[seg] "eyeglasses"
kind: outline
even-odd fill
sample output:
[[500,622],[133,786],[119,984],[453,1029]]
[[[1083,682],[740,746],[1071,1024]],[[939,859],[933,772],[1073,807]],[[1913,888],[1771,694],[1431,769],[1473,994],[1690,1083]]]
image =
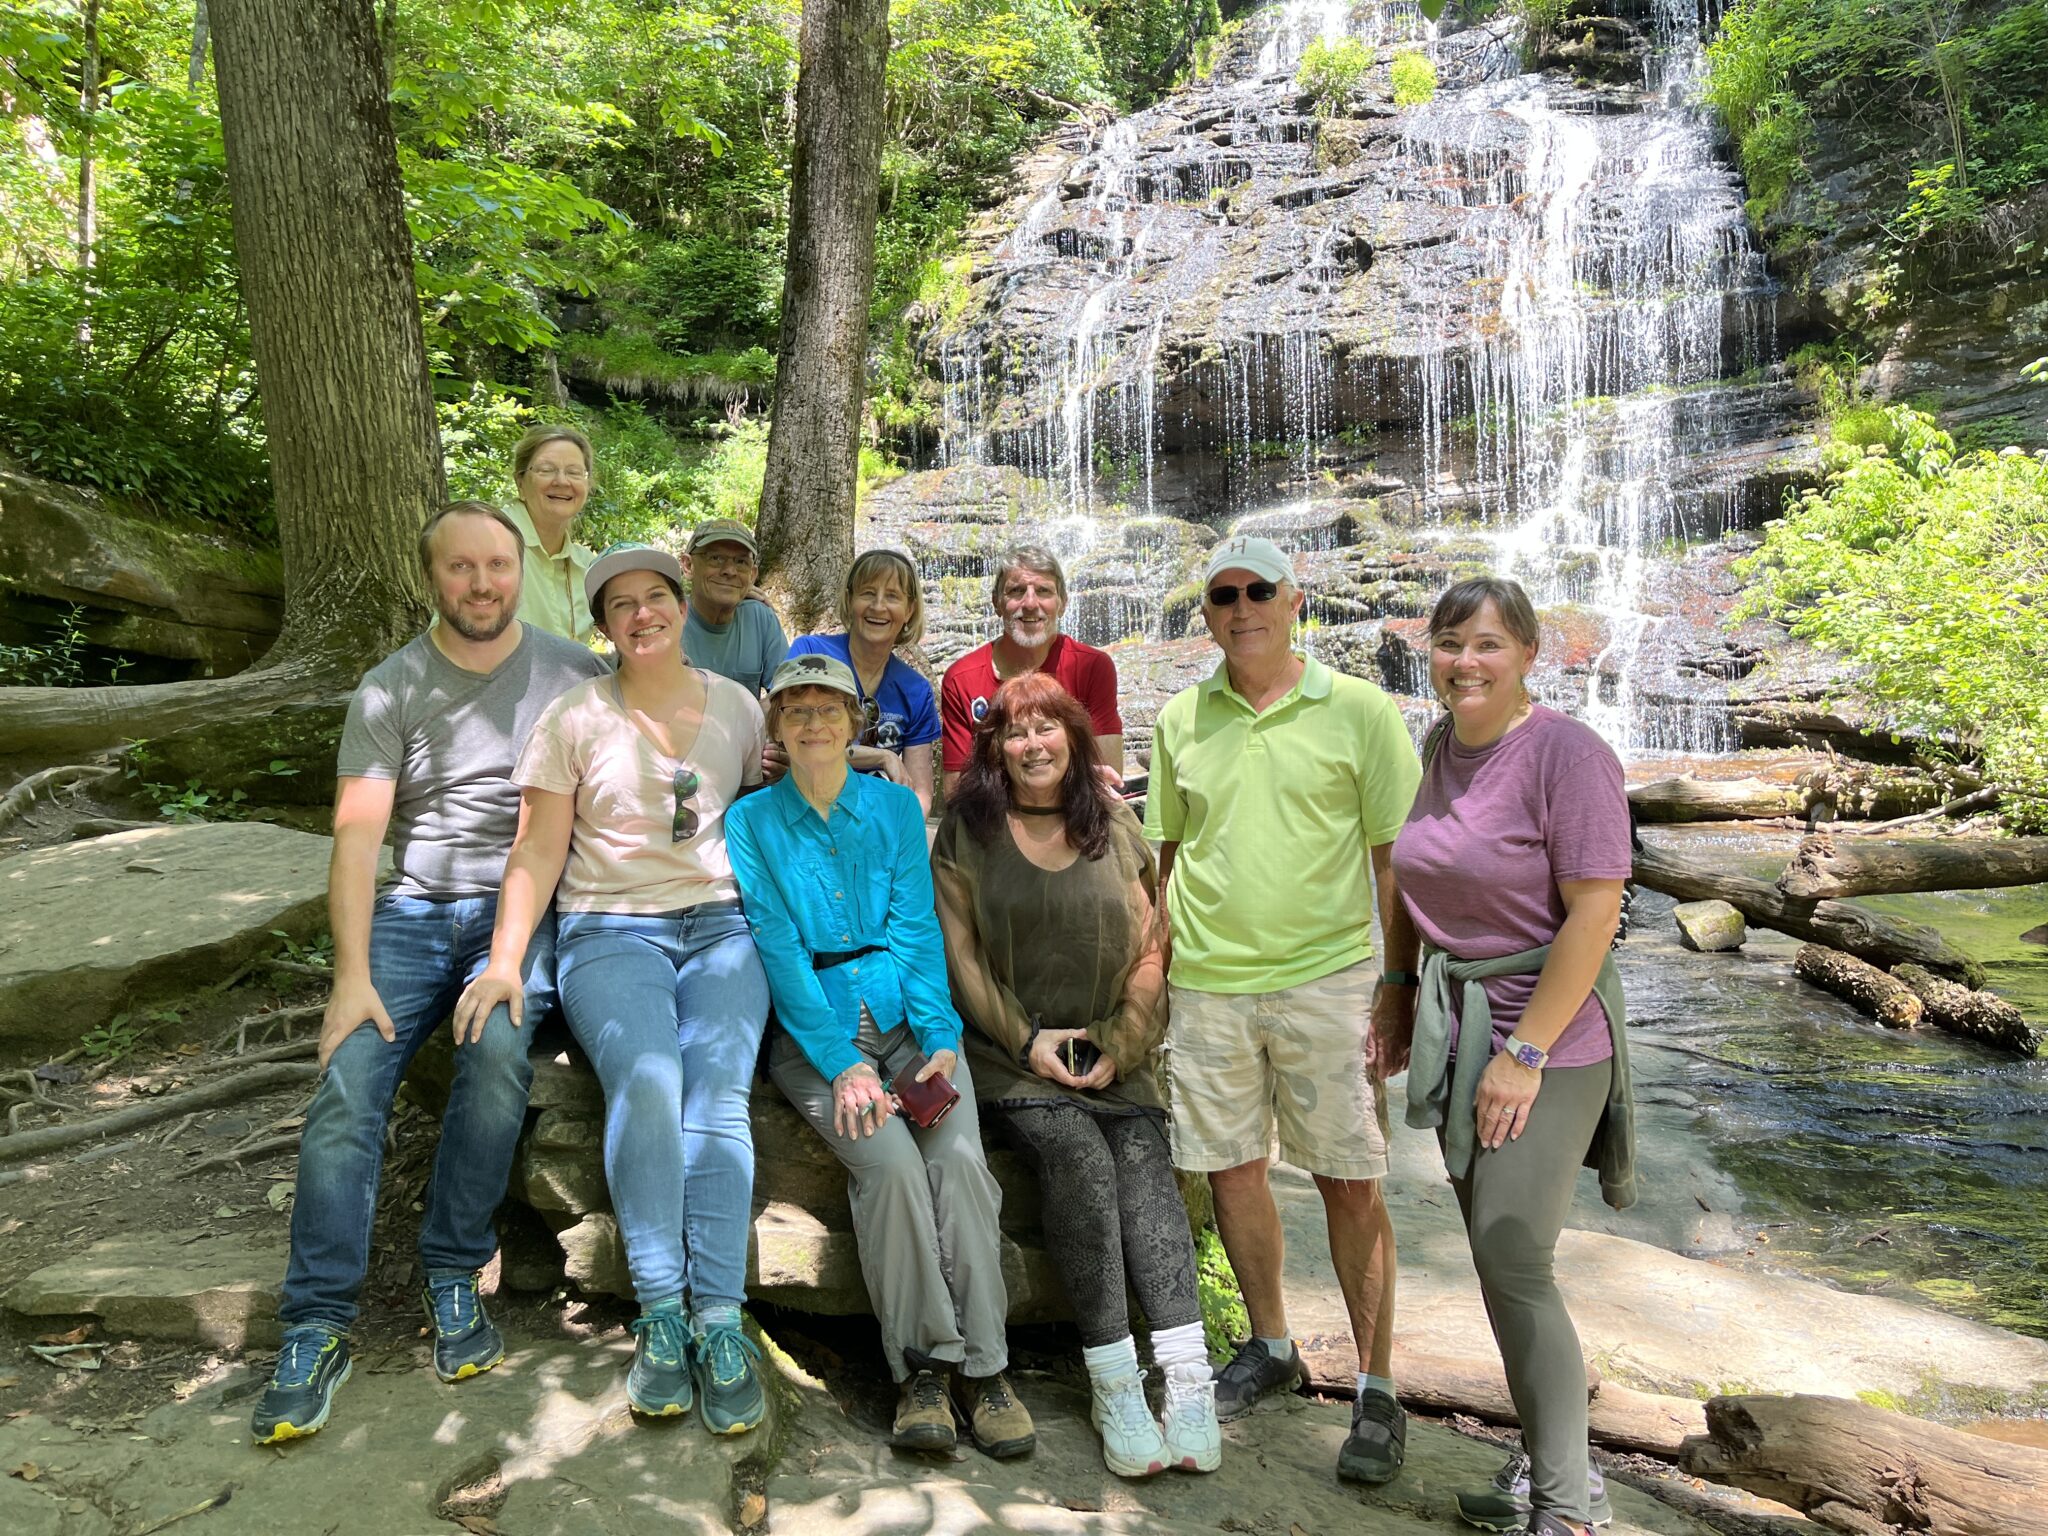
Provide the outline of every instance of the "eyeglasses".
[[1207,589],[1206,600],[1210,606],[1221,609],[1234,607],[1241,593],[1251,604],[1262,604],[1272,600],[1278,595],[1279,585],[1268,581],[1254,581],[1241,587],[1233,584],[1220,585]]
[[822,705],[818,706],[790,706],[780,709],[781,721],[803,728],[838,717],[843,719],[845,712],[844,707],[839,705]]
[[693,565],[716,569],[743,570],[753,567],[756,563],[754,555],[743,552],[736,554],[715,554],[707,551],[691,555]]
[[672,843],[678,843],[692,839],[699,831],[701,823],[698,811],[687,803],[701,788],[701,777],[695,769],[680,768],[675,771],[672,782],[675,804],[672,826]]
[[540,479],[557,479],[576,484],[585,482],[589,477],[588,471],[579,467],[549,465],[543,466],[530,466],[527,472],[530,477]]

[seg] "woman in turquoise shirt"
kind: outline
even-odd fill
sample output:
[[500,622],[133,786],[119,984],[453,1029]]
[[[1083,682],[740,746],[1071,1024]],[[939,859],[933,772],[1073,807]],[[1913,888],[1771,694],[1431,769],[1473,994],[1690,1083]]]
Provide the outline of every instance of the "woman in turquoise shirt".
[[[770,1045],[769,1074],[845,1165],[862,1270],[900,1396],[892,1439],[904,1449],[944,1451],[955,1445],[955,1408],[981,1448],[993,1457],[1023,1455],[1036,1443],[1031,1419],[1005,1380],[1007,1301],[996,1227],[1001,1195],[985,1161],[969,1072],[958,1054],[962,1025],[949,996],[921,807],[910,789],[848,770],[847,754],[861,721],[858,683],[844,662],[816,654],[790,657],[776,670],[768,693],[767,734],[787,751],[789,772],[769,789],[736,803],[726,814],[727,847],[779,1018]],[[914,1127],[898,1111],[888,1083],[912,1070],[920,1082],[942,1074],[960,1093],[950,1113],[929,1128]]]

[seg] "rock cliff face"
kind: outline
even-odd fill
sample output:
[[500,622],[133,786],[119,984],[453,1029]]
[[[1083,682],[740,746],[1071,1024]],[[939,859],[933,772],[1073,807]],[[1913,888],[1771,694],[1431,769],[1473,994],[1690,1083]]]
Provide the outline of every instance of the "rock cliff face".
[[[1222,48],[1214,73],[1145,111],[1096,129],[1070,129],[1020,166],[1017,194],[976,230],[966,280],[924,341],[940,434],[934,468],[883,488],[864,509],[863,538],[916,548],[937,588],[936,660],[985,637],[987,562],[1000,546],[1027,532],[1069,559],[1075,593],[1068,627],[1095,644],[1124,644],[1137,671],[1168,682],[1206,671],[1192,580],[1205,547],[1226,530],[1271,532],[1294,551],[1310,593],[1308,645],[1409,693],[1421,686],[1409,629],[1448,581],[1487,568],[1515,573],[1550,614],[1550,693],[1625,747],[1698,751],[1733,745],[1720,695],[1756,641],[1715,632],[1732,589],[1715,541],[1758,524],[1815,471],[1810,404],[1778,360],[1814,327],[1810,306],[1775,283],[1743,219],[1740,186],[1690,95],[1702,48],[1692,5],[1613,5],[1532,71],[1510,18],[1430,37],[1412,4],[1294,0],[1253,13]],[[1362,51],[1373,64],[1347,97],[1319,102],[1302,94],[1297,61],[1314,38]],[[1432,60],[1438,91],[1427,104],[1394,107],[1390,65],[1405,50]]]

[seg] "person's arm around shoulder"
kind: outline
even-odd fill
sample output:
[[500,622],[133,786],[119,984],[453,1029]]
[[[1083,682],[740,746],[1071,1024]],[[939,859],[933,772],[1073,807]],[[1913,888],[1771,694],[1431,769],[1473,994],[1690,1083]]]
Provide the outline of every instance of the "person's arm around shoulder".
[[911,1027],[929,1060],[920,1082],[940,1070],[950,1081],[957,1061],[961,1024],[944,981],[947,972],[923,817],[912,794],[876,785],[885,832],[889,838],[890,884],[884,940],[895,962]]
[[323,1069],[341,1043],[360,1026],[372,1024],[386,1042],[395,1041],[395,1028],[374,984],[368,960],[377,864],[395,801],[397,782],[391,778],[343,777],[338,779],[328,888],[329,920],[334,940],[334,984],[324,1013],[318,1049],[318,1063]]

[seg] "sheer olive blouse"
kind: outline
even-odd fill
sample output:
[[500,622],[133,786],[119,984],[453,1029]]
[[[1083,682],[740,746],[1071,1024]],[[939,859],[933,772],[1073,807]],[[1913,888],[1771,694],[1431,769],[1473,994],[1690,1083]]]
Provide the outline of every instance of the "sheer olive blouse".
[[[956,815],[948,815],[937,833],[931,857],[956,1006],[969,1026],[963,1038],[979,1098],[995,1103],[1067,1099],[1099,1113],[1163,1112],[1151,1061],[1166,1027],[1164,971],[1152,931],[1157,868],[1135,817],[1121,803],[1115,807],[1108,846],[1099,859],[1077,858],[1063,871],[1044,871],[1017,849],[1005,817],[988,846],[978,843]],[[1071,1090],[1033,1073],[1022,1061],[1035,1029],[1086,1029],[1089,1038],[1118,1068],[1117,1080],[1100,1091]]]

